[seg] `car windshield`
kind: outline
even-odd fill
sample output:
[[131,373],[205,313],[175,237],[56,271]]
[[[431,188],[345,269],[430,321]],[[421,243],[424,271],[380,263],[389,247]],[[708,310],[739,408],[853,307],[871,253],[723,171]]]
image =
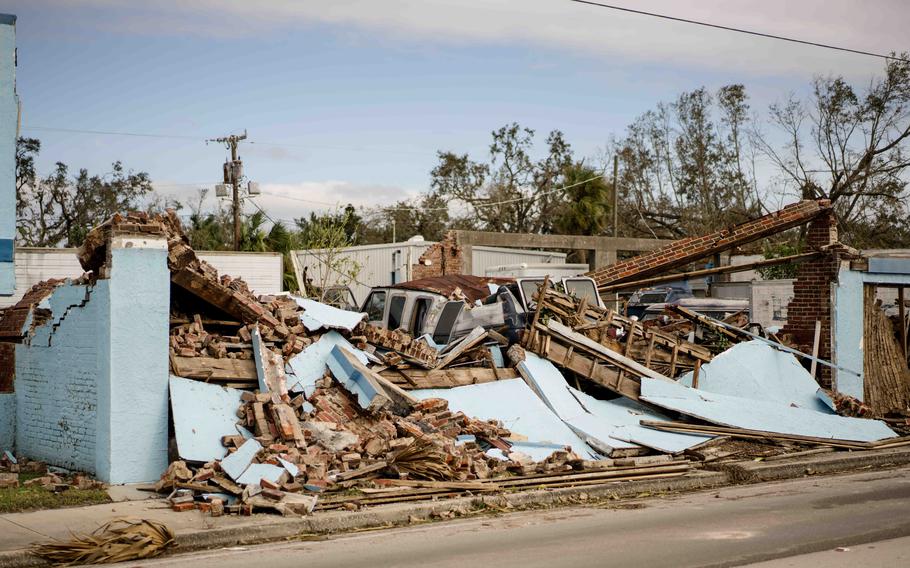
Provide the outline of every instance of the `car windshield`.
[[592,280],[585,278],[583,279],[566,279],[565,282],[566,292],[580,299],[586,299],[589,304],[597,305],[598,303],[596,286]]
[[667,293],[661,292],[650,292],[641,295],[638,300],[639,303],[644,304],[659,303],[664,301]]

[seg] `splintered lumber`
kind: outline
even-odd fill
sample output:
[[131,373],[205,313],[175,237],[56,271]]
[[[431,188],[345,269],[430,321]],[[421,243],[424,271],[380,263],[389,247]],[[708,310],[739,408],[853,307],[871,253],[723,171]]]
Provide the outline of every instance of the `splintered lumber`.
[[465,481],[466,482],[450,481],[435,481],[402,479],[383,479],[375,481],[379,484],[392,486],[452,490],[462,490],[491,491],[500,489],[500,484],[493,482]]
[[336,481],[344,481],[357,478],[372,473],[382,470],[388,466],[388,462],[384,460],[381,460],[376,463],[364,466],[334,475],[333,480]]
[[863,360],[863,402],[868,405],[877,416],[905,409],[910,401],[910,371],[900,342],[895,335],[894,327],[885,312],[876,305],[876,289],[872,286],[864,286],[864,317],[863,344],[865,353]]
[[[621,381],[618,370],[605,364],[601,357],[581,350],[576,351],[573,346],[562,345],[555,339],[548,335],[538,334],[534,340],[534,345],[526,346],[529,350],[549,360],[558,366],[566,368],[610,390],[634,400],[638,400],[640,395],[640,384],[634,380]],[[538,330],[547,328],[538,325]]]
[[380,376],[406,390],[436,388],[447,388],[492,382],[499,380],[518,378],[518,373],[512,368],[461,367],[463,368],[456,368],[428,370],[420,369],[388,369],[381,371]]
[[434,367],[438,369],[441,369],[452,363],[463,354],[487,339],[488,335],[486,331],[481,327],[475,327],[469,334],[460,340],[445,353],[440,361]]
[[669,381],[670,379],[570,329],[554,320],[550,320],[547,325],[537,324],[535,344],[527,347],[532,351],[548,359],[555,364],[569,369],[607,388],[634,400],[638,400],[640,393],[639,376]]
[[734,328],[720,325],[713,319],[683,307],[675,305],[667,305],[665,309],[669,310],[694,323],[710,328],[718,333],[735,342],[751,340],[751,336],[744,332],[739,332]]
[[[645,328],[641,323],[610,310],[583,301],[555,290],[545,290],[540,306],[577,332],[615,351],[621,352],[645,366],[666,373],[672,369],[671,377],[677,370],[688,370],[694,368],[696,361],[710,362],[714,355],[707,347],[694,344],[675,335],[655,328]],[[531,330],[531,341],[537,331]]]
[[187,357],[171,356],[170,360],[173,373],[179,377],[198,379],[209,381],[228,381],[242,383],[258,383],[258,376],[253,360],[235,359],[224,358],[220,359],[205,357]]

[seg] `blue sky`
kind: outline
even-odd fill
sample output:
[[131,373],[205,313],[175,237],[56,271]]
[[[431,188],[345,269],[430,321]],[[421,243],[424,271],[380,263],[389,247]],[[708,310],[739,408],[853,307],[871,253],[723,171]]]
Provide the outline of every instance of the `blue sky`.
[[[276,218],[289,219],[326,203],[387,204],[425,189],[439,148],[485,156],[491,130],[514,120],[537,130],[541,140],[550,129],[561,129],[579,156],[598,156],[609,139],[638,115],[685,90],[741,82],[748,87],[756,113],[792,92],[804,92],[814,74],[840,73],[861,84],[883,67],[876,59],[694,27],[553,0],[459,2],[452,0],[261,0],[160,0],[153,2],[102,0],[0,0],[0,11],[18,15],[18,90],[23,103],[23,133],[43,140],[39,169],[47,173],[56,160],[95,172],[109,171],[112,160],[150,173],[160,192],[189,201],[199,183],[217,182],[226,150],[203,139],[247,129],[252,143],[242,147],[246,173],[268,193],[256,200]],[[616,0],[617,4],[880,52],[910,50],[904,26],[910,19],[910,5],[899,1],[824,1]],[[31,127],[148,133],[186,137],[177,139],[76,134]]]

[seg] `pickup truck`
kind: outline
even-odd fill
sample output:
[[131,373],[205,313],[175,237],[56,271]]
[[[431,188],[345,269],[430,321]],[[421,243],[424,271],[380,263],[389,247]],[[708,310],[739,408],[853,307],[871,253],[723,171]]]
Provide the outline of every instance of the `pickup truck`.
[[[414,337],[429,335],[437,345],[446,344],[465,335],[478,326],[499,331],[511,339],[517,339],[517,332],[525,328],[529,311],[534,307],[533,296],[545,279],[541,277],[518,278],[484,277],[465,275],[447,275],[416,280],[393,285],[373,288],[361,307],[361,312],[365,312],[370,323],[389,329],[403,329]],[[569,277],[558,281],[568,292],[602,305],[593,281],[586,277]]]

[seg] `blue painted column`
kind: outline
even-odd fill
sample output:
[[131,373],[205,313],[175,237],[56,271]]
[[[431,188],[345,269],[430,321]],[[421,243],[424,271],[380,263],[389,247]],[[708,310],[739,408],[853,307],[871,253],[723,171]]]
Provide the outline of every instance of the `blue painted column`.
[[12,295],[15,288],[15,277],[13,259],[14,241],[16,230],[15,159],[18,124],[18,99],[15,88],[16,49],[15,42],[15,30],[16,16],[0,13],[0,295]]
[[160,238],[122,236],[112,238],[110,284],[110,321],[103,333],[109,333],[110,358],[107,379],[98,385],[99,422],[96,461],[97,472],[112,484],[156,480],[167,466],[168,394],[168,354],[170,274],[167,265],[167,242]]

